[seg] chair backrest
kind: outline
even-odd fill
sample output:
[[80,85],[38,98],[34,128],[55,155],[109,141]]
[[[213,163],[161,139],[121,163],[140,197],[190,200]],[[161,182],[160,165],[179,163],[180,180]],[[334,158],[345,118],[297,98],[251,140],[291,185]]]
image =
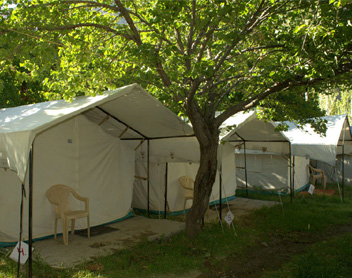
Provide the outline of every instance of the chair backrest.
[[194,190],[193,185],[194,187],[194,181],[191,177],[187,176],[181,176],[178,180],[181,185],[185,190],[189,190],[193,191]]
[[50,187],[46,193],[46,195],[48,199],[56,208],[56,213],[60,215],[60,212],[66,212],[71,211],[69,203],[69,197],[70,193],[73,193],[73,189],[65,185],[58,184],[51,187]]
[[322,176],[322,171],[319,169],[313,167],[309,164],[307,164],[309,168],[309,174],[312,175],[318,175]]

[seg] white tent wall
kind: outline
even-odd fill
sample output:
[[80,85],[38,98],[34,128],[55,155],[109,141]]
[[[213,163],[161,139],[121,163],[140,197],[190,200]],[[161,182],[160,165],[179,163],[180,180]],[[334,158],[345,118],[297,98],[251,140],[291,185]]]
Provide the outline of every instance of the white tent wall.
[[[167,212],[173,213],[182,211],[183,207],[184,195],[183,190],[178,181],[178,177],[186,175],[195,178],[199,165],[198,163],[186,162],[173,162],[155,163],[151,162],[149,166],[150,172],[150,185],[149,208],[152,213],[161,213],[164,211],[165,201],[165,184],[167,183]],[[147,208],[147,182],[139,179],[136,179],[134,186],[134,193],[132,206],[137,209],[146,210]],[[136,161],[138,174],[146,175],[147,163],[140,161]],[[190,208],[192,201],[188,201],[185,208]],[[167,182],[166,180],[166,166],[167,167]]]
[[[89,198],[91,226],[98,225],[125,217],[130,211],[132,198],[134,167],[134,150],[130,148],[123,142],[112,136],[105,133],[98,125],[91,122],[84,117],[80,115],[52,127],[38,135],[34,141],[33,184],[33,238],[39,238],[53,234],[54,220],[54,211],[45,194],[49,187],[55,184],[64,184],[70,186],[81,195]],[[0,242],[18,241],[19,223],[19,210],[21,189],[20,182],[15,172],[9,170],[5,171],[1,170],[0,183],[0,192],[6,192],[6,199],[11,201],[14,209],[9,210],[9,202],[5,200],[0,203],[0,232]],[[77,220],[76,229],[86,228],[86,220]],[[27,215],[28,205],[25,203],[25,215],[23,219],[24,228],[29,224]],[[73,208],[83,204],[72,201]],[[58,232],[62,231],[60,222]],[[8,215],[10,210],[14,214]]]
[[339,154],[336,158],[336,162],[335,166],[332,166],[326,163],[319,161],[313,161],[312,164],[315,167],[323,170],[327,180],[326,182],[329,183],[337,183],[337,180],[341,185],[342,181],[342,174],[343,160],[344,162],[344,174],[345,178],[344,183],[345,185],[352,186],[352,155],[348,154],[344,154],[344,161],[341,154]]
[[[327,183],[339,183],[347,185],[352,185],[352,141],[351,132],[347,116],[345,115],[338,115],[334,116],[328,116],[323,118],[327,120],[327,129],[326,136],[322,136],[315,134],[315,138],[306,141],[315,142],[325,141],[323,143],[327,144],[325,148],[329,147],[335,150],[326,155],[321,148],[317,155],[311,156],[311,162],[312,166],[323,170],[327,179]],[[307,136],[312,133],[310,129],[306,127],[308,133],[304,135]],[[301,136],[299,140],[305,140]]]
[[[244,144],[246,144],[246,149],[248,150],[259,151],[264,153],[272,153],[284,155],[288,155],[290,151],[290,146],[288,142],[270,142],[266,141],[260,142],[252,142],[248,141]],[[233,143],[234,145],[236,144],[240,144],[242,150],[244,149],[243,144],[242,142]]]
[[[0,169],[0,247],[2,242],[17,242],[19,238],[20,216],[21,188],[21,183],[18,177],[16,172],[8,169]],[[24,200],[24,206],[28,208],[28,198]],[[23,216],[25,220],[28,219],[28,214],[26,210]]]
[[310,159],[303,157],[295,156],[294,159],[294,171],[295,173],[294,178],[294,182],[293,186],[295,191],[298,191],[309,185],[310,183],[308,168],[309,162],[310,164]]
[[[162,213],[165,208],[165,185],[167,182],[167,193],[168,213],[175,214],[183,212],[184,192],[178,181],[178,177],[186,175],[195,179],[199,166],[199,148],[195,138],[176,138],[172,139],[154,140],[150,142],[149,172],[150,170],[149,183],[149,211],[157,213]],[[222,164],[222,199],[227,198],[233,198],[236,190],[236,172],[234,150],[230,144],[219,145],[219,168]],[[134,188],[133,199],[132,206],[137,209],[147,210],[148,202],[147,181],[136,177]],[[136,176],[146,178],[148,165],[147,160],[147,151],[145,148],[146,144],[144,144],[140,151],[138,149],[139,157],[136,162]],[[219,188],[220,176],[219,170],[217,175],[210,198],[210,203],[215,202],[219,202],[220,198]],[[191,200],[186,202],[186,209],[190,208],[192,204]],[[166,170],[167,172],[167,181],[166,178]]]
[[[275,154],[259,154],[246,154],[247,174],[247,186],[249,190],[273,192],[281,192],[290,193],[290,170],[288,157]],[[294,170],[295,174],[294,179],[294,190],[300,190],[310,182],[307,173],[308,169],[309,159],[301,157],[295,157],[295,165]],[[236,156],[237,178],[237,184],[238,188],[245,189],[246,185],[245,172],[244,154],[237,153]]]

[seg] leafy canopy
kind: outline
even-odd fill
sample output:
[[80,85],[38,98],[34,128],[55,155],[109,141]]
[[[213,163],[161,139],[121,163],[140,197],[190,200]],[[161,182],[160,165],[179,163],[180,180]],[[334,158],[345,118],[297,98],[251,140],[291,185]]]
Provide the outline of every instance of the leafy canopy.
[[[33,75],[43,76],[43,71],[50,72],[50,76],[44,80],[50,98],[68,98],[81,94],[94,95],[103,91],[136,82],[143,86],[176,112],[189,114],[195,111],[207,119],[213,119],[217,127],[232,114],[258,106],[266,117],[281,120],[299,119],[305,122],[307,117],[324,115],[318,107],[317,92],[343,84],[349,87],[351,76],[351,39],[352,35],[351,14],[351,4],[346,1],[281,1],[267,0],[237,1],[215,0],[181,0],[177,1],[159,0],[111,1],[67,0],[25,0],[21,1],[6,1],[17,5],[9,17],[1,21],[2,31],[6,36],[0,39],[22,44],[13,55],[21,60]],[[196,109],[186,111],[190,102]],[[216,111],[225,111],[215,120]]]

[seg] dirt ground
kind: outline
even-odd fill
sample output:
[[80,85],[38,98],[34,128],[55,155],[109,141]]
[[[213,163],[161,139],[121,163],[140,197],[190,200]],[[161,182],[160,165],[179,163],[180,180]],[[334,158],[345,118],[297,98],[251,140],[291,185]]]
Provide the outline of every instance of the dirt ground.
[[347,225],[343,225],[335,227],[330,230],[318,235],[307,234],[294,240],[283,239],[273,235],[268,242],[259,242],[256,246],[247,248],[244,254],[234,254],[223,260],[221,265],[208,265],[206,270],[201,274],[194,277],[198,278],[208,278],[212,277],[231,278],[260,278],[263,272],[278,269],[285,263],[286,263],[295,255],[306,252],[311,245],[332,238],[337,235],[341,236],[341,235],[352,232],[352,222]]
[[[185,229],[185,223],[162,219],[153,219],[140,216],[135,216],[126,220],[108,225],[104,227],[107,231],[93,235],[89,239],[85,236],[75,234],[69,236],[69,242],[67,246],[63,245],[62,236],[58,236],[56,240],[53,238],[46,239],[34,242],[34,256],[39,257],[53,267],[70,267],[82,262],[87,261],[99,256],[107,255],[119,249],[127,248],[145,239],[152,241],[162,237],[168,237]],[[264,206],[270,206],[277,205],[277,202],[254,200],[242,198],[235,198],[234,200],[224,203],[222,209],[222,216],[223,218],[230,209],[236,218],[242,217],[248,214],[253,210],[258,209]],[[213,206],[208,212],[205,218],[205,222],[216,221],[219,217],[219,206]],[[195,278],[199,273],[190,275]]]

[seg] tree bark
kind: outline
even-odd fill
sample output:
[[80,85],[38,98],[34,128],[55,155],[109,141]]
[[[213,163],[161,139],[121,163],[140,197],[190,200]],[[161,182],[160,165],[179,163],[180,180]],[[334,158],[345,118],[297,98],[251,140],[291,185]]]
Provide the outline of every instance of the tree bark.
[[186,220],[186,233],[190,238],[194,238],[202,229],[202,220],[205,214],[209,204],[209,200],[215,180],[217,171],[217,153],[218,149],[219,133],[217,127],[211,132],[206,132],[207,140],[199,140],[200,148],[200,165],[196,177],[194,187],[194,195],[193,204],[187,215]]

